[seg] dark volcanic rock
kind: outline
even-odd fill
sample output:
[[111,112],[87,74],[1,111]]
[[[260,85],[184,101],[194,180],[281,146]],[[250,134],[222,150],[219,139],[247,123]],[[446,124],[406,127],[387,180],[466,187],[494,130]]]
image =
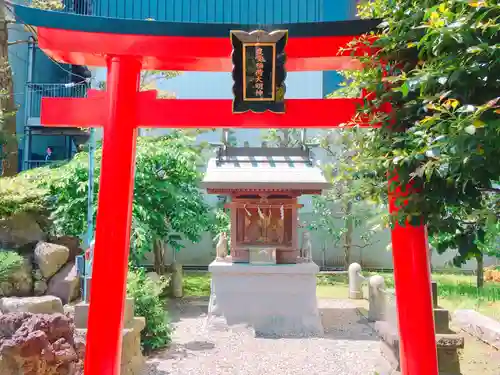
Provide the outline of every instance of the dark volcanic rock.
[[60,314],[44,315],[46,314],[13,313],[0,316],[0,368],[2,372],[14,375],[80,375],[83,368],[83,356],[85,351],[80,340],[75,345],[74,332],[74,325],[72,320],[64,315]]

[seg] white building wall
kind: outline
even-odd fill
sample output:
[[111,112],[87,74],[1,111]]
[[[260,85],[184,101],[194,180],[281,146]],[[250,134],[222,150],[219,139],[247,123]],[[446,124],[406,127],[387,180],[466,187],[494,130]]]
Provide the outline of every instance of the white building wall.
[[[158,89],[171,91],[180,99],[232,99],[232,76],[227,73],[211,73],[189,72],[159,84]],[[388,247],[390,240],[390,234],[388,230],[383,230],[376,236],[374,245],[363,249],[353,248],[351,255],[351,261],[361,263],[364,268],[375,268],[392,269],[392,255]],[[166,262],[171,263],[174,257],[180,264],[195,266],[207,266],[215,257],[215,246],[209,233],[205,233],[200,244],[185,243],[186,248],[176,254],[166,251]],[[323,90],[323,79],[322,72],[302,72],[300,73],[289,73],[287,80],[287,98],[321,98]],[[343,265],[343,250],[340,245],[335,245],[332,240],[317,232],[312,232],[313,258],[319,266],[338,267]],[[246,141],[255,146],[260,144],[265,130],[249,129],[233,129],[240,145]],[[300,212],[301,221],[309,222],[313,219],[312,208],[312,199],[309,195],[301,198],[300,203],[304,205]],[[441,255],[433,255],[433,266],[437,269],[444,268],[446,264],[450,262],[454,255],[453,250]],[[221,138],[221,131],[203,133],[198,137],[197,142],[218,142]],[[157,136],[168,133],[167,129],[153,129],[145,131],[142,135]],[[105,80],[105,69],[97,69],[96,78],[101,81]],[[471,270],[475,269],[475,261],[470,261],[463,268]],[[318,159],[325,160],[325,155],[316,149],[315,154]],[[208,202],[215,205],[217,197],[207,195]],[[492,258],[487,258],[484,264],[489,265],[499,261]],[[358,237],[362,229],[358,229],[355,234],[354,243]],[[312,137],[315,131],[310,129],[307,134]],[[97,135],[98,139],[102,133],[98,131]]]

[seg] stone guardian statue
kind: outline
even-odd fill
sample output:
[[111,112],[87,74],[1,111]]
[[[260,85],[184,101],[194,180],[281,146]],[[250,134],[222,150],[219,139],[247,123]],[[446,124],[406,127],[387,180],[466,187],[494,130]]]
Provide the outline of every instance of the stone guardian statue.
[[301,253],[300,256],[301,257],[303,262],[307,263],[312,262],[312,246],[310,237],[310,233],[308,231],[304,231],[303,233]]
[[216,260],[221,260],[219,261],[225,260],[226,257],[228,253],[227,242],[227,236],[226,232],[221,232],[223,233],[220,233],[218,242],[216,246]]

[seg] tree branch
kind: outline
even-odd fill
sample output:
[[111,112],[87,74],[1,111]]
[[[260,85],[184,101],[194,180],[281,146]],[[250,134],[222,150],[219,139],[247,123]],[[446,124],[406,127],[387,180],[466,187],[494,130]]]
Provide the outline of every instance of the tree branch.
[[364,245],[351,244],[352,247],[357,247],[355,248],[363,249],[370,246],[375,245],[375,244],[380,242],[380,240],[377,240],[377,241],[369,243],[368,243]]

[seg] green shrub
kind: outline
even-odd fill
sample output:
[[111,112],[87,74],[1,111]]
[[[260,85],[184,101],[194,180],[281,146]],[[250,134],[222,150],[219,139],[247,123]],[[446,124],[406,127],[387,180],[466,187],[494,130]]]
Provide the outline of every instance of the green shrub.
[[164,302],[161,298],[161,295],[168,283],[163,277],[158,283],[147,277],[145,269],[131,267],[128,272],[127,289],[127,295],[135,300],[135,310],[134,312],[136,316],[144,317],[146,321],[146,326],[141,335],[141,344],[143,351],[147,353],[167,346],[171,341],[171,329],[168,314],[165,308]]
[[[177,132],[161,137],[140,137],[137,142],[137,151],[131,233],[131,258],[137,265],[141,264],[157,239],[165,239],[169,248],[178,251],[184,247],[184,241],[198,242],[205,231],[211,228],[213,218],[208,205],[198,185],[202,176],[197,167],[203,162],[197,149],[193,145],[194,139]],[[40,213],[50,218],[50,226],[46,229],[53,235],[60,236],[64,235],[79,236],[87,230],[88,188],[88,153],[79,151],[70,162],[51,167],[38,168],[23,172],[13,178],[0,178],[0,219],[21,212]],[[94,200],[93,213],[96,217],[102,155],[102,148],[99,144],[95,152],[94,189]]]
[[10,275],[18,270],[22,267],[24,260],[20,255],[13,251],[8,251],[0,249],[0,282],[8,281]]

